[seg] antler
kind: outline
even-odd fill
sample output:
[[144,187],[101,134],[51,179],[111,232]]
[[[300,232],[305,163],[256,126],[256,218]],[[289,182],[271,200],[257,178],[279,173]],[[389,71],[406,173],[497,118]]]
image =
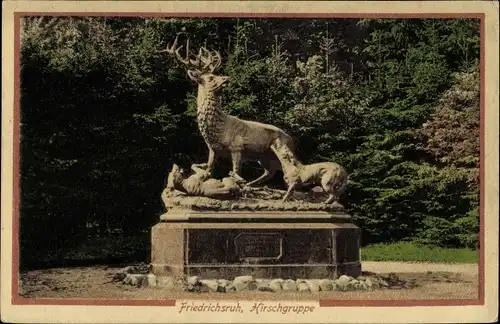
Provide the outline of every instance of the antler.
[[210,51],[205,48],[206,47],[201,47],[200,50],[200,54],[203,50],[207,55],[208,56],[199,56],[199,58],[204,64],[204,69],[208,68],[210,72],[213,72],[220,67],[222,59],[220,53],[217,51]]
[[221,56],[219,52],[215,51],[210,51],[203,47],[200,48],[198,54],[194,59],[190,58],[189,45],[189,38],[187,39],[186,46],[186,53],[184,58],[180,52],[183,46],[177,46],[178,40],[178,34],[171,46],[168,42],[166,49],[157,52],[160,53],[167,53],[171,55],[174,55],[177,60],[190,68],[196,69],[202,72],[213,72],[220,67],[221,63]]

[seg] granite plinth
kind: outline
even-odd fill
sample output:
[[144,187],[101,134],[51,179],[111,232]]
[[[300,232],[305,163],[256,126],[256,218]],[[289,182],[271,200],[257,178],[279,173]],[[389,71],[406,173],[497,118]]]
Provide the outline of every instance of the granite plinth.
[[191,276],[197,275],[206,278],[231,278],[241,275],[252,275],[258,278],[336,278],[342,275],[357,276],[361,274],[360,255],[360,229],[352,223],[350,216],[342,212],[335,213],[323,212],[260,212],[256,211],[246,212],[205,212],[186,210],[172,210],[161,216],[161,222],[152,228],[152,255],[151,260],[153,273],[157,275],[180,276],[186,275]]

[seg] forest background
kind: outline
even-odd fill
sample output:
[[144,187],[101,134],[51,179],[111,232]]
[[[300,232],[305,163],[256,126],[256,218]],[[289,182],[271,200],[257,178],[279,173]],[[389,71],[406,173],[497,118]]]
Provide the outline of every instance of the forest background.
[[[181,39],[190,38],[192,49],[204,44],[220,51],[224,61],[219,73],[230,76],[230,83],[222,92],[225,112],[239,117],[276,125],[292,135],[297,144],[297,155],[305,162],[334,161],[344,166],[350,174],[350,184],[341,201],[362,231],[363,245],[402,242],[430,247],[478,249],[480,93],[479,70],[480,44],[479,20],[467,19],[163,19],[96,17],[31,17],[23,19],[21,38],[21,265],[26,266],[79,260],[134,261],[148,259],[150,230],[164,210],[160,197],[166,175],[174,162],[186,167],[206,160],[208,152],[196,124],[196,85],[189,80],[183,67],[172,59],[156,54],[181,31]],[[261,173],[257,165],[247,164],[242,175],[248,179]],[[278,174],[271,185],[284,187],[282,176]],[[218,176],[227,174],[229,165],[217,169]]]

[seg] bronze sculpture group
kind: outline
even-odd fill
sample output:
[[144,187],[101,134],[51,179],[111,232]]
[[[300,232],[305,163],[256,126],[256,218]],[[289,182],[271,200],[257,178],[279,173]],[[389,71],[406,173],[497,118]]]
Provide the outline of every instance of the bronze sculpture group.
[[[202,47],[194,58],[189,51],[189,40],[187,41],[185,58],[180,53],[183,46],[178,46],[178,35],[172,45],[161,51],[168,53],[186,66],[189,78],[198,84],[197,103],[197,116],[198,128],[208,147],[209,155],[206,163],[192,165],[192,174],[186,175],[175,163],[169,175],[164,195],[168,196],[178,194],[199,197],[206,197],[214,199],[231,199],[244,196],[254,187],[271,179],[277,171],[282,170],[288,189],[282,198],[283,203],[288,200],[297,186],[307,184],[319,185],[328,196],[323,204],[330,204],[338,200],[339,196],[344,192],[347,185],[348,175],[344,167],[332,162],[324,162],[305,165],[295,156],[293,138],[278,127],[258,122],[245,120],[225,114],[221,106],[220,91],[229,81],[229,77],[214,74],[221,64],[221,54]],[[240,175],[241,166],[244,161],[257,161],[264,170],[263,175],[247,183]],[[213,178],[214,163],[221,158],[229,158],[232,162],[232,171],[226,179],[218,180]]]

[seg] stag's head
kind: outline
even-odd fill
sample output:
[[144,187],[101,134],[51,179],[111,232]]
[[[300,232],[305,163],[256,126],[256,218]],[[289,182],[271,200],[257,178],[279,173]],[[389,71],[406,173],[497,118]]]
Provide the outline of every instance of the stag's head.
[[185,57],[182,56],[180,52],[183,46],[178,46],[178,37],[177,35],[172,45],[168,44],[166,49],[159,52],[165,52],[176,58],[176,60],[185,65],[187,69],[187,73],[190,79],[196,82],[201,87],[207,91],[216,91],[223,87],[230,78],[226,76],[216,75],[215,72],[221,65],[221,54],[217,51],[209,50],[204,47],[199,48],[198,55],[194,56],[189,52],[189,39],[187,39]]

